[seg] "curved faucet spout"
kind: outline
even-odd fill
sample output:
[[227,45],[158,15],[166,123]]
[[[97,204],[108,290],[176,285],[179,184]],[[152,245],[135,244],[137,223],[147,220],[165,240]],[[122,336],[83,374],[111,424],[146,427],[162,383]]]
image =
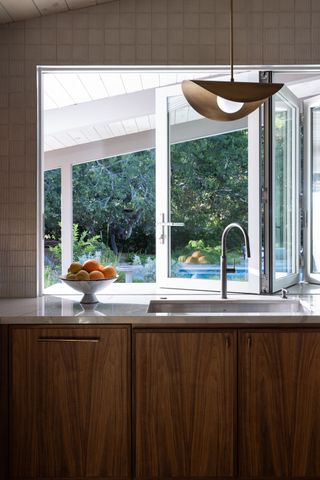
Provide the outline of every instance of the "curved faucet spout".
[[[227,272],[228,274],[226,251],[226,242],[228,234],[233,228],[239,229],[242,233],[244,238],[246,250],[246,254],[248,258],[251,256],[250,249],[250,244],[248,234],[245,228],[240,225],[241,224],[235,223],[231,223],[224,229],[221,240],[221,255],[220,259],[221,271],[221,298],[226,299],[227,297]],[[234,268],[231,272],[235,272]]]

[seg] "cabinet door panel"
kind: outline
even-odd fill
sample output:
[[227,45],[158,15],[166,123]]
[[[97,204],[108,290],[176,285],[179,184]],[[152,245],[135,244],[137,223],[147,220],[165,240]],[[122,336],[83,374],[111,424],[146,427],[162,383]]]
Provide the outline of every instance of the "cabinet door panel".
[[77,477],[125,477],[129,475],[129,436],[129,413],[128,332],[126,328],[77,328],[19,328],[12,331],[10,434],[11,458],[11,477],[24,478],[50,477],[54,478]]
[[235,420],[233,399],[235,394],[235,333],[209,332],[161,332],[143,332],[135,334],[136,378],[136,476],[144,478],[197,477],[219,476],[230,477],[234,474],[234,424]]
[[320,477],[320,333],[310,332],[278,332],[244,333],[240,334],[239,414],[239,463],[241,476],[258,478],[273,477]]

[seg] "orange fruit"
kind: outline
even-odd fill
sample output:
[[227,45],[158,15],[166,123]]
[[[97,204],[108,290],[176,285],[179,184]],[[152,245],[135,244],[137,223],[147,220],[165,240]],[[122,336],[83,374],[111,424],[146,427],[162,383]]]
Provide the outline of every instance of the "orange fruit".
[[116,269],[112,266],[105,266],[102,270],[102,272],[104,276],[104,278],[108,279],[115,278],[117,275],[117,273]]
[[86,260],[83,265],[83,269],[90,273],[90,272],[94,271],[98,271],[99,269],[99,265],[100,265],[98,261],[94,260]]
[[89,273],[90,280],[95,280],[104,279],[104,276],[102,272],[97,270],[95,270]]
[[67,279],[70,280],[76,280],[76,274],[75,274],[69,272],[66,276]]
[[71,274],[75,274],[79,272],[82,268],[82,264],[79,262],[72,262],[69,267],[68,270]]
[[81,270],[75,275],[75,279],[78,280],[88,280],[90,279],[89,274],[86,270]]

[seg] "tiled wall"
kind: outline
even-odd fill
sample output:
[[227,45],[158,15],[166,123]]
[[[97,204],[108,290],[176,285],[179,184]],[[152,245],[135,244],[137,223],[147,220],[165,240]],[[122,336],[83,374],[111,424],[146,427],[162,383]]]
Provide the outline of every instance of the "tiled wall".
[[[68,12],[0,27],[0,297],[27,297],[36,295],[36,65],[74,65],[189,64],[228,64],[228,16],[229,0],[117,0],[110,3],[73,12]],[[320,64],[320,0],[235,0],[235,64]]]

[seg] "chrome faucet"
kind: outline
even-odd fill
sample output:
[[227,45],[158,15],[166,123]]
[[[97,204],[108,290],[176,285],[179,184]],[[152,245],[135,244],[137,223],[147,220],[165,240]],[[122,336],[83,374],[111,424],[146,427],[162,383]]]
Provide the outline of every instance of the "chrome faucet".
[[220,262],[221,270],[220,274],[221,282],[221,298],[226,300],[227,296],[227,273],[236,273],[235,264],[235,260],[233,268],[227,268],[226,246],[226,242],[227,236],[230,230],[234,228],[238,228],[242,233],[244,237],[246,249],[246,254],[248,259],[250,256],[250,247],[249,238],[247,232],[240,224],[236,223],[231,223],[224,229],[221,240],[221,253]]

